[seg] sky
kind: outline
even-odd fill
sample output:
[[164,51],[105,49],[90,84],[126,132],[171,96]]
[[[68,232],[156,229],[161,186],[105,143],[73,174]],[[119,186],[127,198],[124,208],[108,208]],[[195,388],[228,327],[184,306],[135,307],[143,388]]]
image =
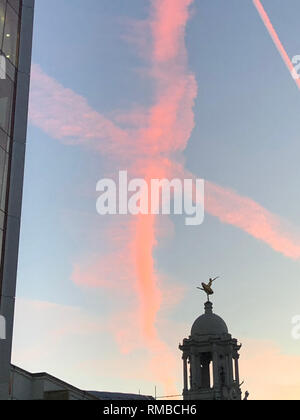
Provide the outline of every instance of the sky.
[[[45,371],[83,389],[154,394],[155,385],[160,396],[180,394],[182,389],[182,363],[178,343],[189,336],[193,321],[202,313],[205,298],[195,287],[212,276],[221,276],[215,285],[214,310],[224,318],[232,335],[241,341],[240,375],[252,399],[297,399],[300,395],[300,341],[292,337],[292,318],[300,314],[299,293],[300,224],[299,173],[300,91],[285,64],[252,0],[85,0],[36,0],[30,104],[14,336],[13,363],[32,372]],[[205,180],[205,221],[199,226],[185,226],[184,216],[100,216],[96,211],[96,183],[103,178],[115,178],[120,170],[127,170],[130,177],[151,178],[200,178]],[[289,58],[300,54],[298,17],[300,9],[299,1],[263,0],[262,4]]]

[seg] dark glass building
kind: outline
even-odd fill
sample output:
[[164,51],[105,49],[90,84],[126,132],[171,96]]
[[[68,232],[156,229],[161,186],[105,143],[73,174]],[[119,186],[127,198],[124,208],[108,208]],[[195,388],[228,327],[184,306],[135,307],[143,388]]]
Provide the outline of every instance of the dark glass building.
[[1,321],[5,320],[6,328],[6,339],[3,339],[3,321],[0,333],[0,399],[10,399],[10,366],[16,281],[22,195],[27,123],[29,90],[31,59],[34,0],[0,0],[0,309]]

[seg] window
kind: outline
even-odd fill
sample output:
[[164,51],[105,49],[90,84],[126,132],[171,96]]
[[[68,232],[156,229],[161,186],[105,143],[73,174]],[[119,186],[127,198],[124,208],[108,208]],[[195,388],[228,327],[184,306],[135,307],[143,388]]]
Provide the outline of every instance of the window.
[[12,81],[8,77],[4,80],[0,80],[0,128],[1,128],[8,134],[10,133],[11,119],[11,110],[12,106],[14,89],[14,85]]
[[5,132],[1,129],[0,130],[0,148],[1,146],[4,150],[8,151],[9,142],[9,138]]
[[18,16],[12,7],[8,4],[7,4],[4,29],[3,38],[3,52],[7,59],[15,65],[17,64],[17,60],[18,38],[18,24],[19,20]]
[[8,162],[8,154],[5,152],[0,147],[0,211],[5,211],[6,209],[6,190],[7,182]]
[[8,1],[10,4],[19,15],[20,5],[20,0],[8,0]]

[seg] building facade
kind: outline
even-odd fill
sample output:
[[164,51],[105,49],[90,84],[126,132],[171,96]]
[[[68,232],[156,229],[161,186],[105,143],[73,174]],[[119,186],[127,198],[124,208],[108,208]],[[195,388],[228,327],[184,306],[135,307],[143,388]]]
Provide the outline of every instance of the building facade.
[[16,281],[21,209],[26,139],[30,74],[33,24],[34,0],[0,0],[0,306],[1,324],[0,339],[0,399],[10,399],[10,366]]
[[197,318],[192,327],[190,337],[183,340],[183,344],[178,347],[182,350],[184,383],[183,396],[183,400],[241,400],[242,396],[240,385],[239,368],[239,352],[241,345],[229,333],[226,324],[221,317],[213,313],[213,304],[209,301],[205,303],[205,310],[204,314]]
[[154,397],[137,394],[131,394],[95,391],[85,391],[77,388],[53,376],[46,373],[38,373],[34,374],[12,365],[11,368],[11,389],[10,391],[12,400],[94,400],[122,401],[141,400],[154,400]]

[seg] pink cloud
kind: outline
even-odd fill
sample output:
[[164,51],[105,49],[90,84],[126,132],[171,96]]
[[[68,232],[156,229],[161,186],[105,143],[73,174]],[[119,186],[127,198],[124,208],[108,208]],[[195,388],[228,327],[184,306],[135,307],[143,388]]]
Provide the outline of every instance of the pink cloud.
[[240,364],[242,379],[245,379],[244,390],[248,389],[250,393],[250,398],[254,400],[298,400],[300,393],[300,381],[299,377],[300,361],[300,356],[293,354],[285,354],[278,345],[270,341],[250,340],[243,340],[243,346],[241,350],[241,355]]
[[[194,127],[194,115],[193,108],[197,93],[197,83],[187,66],[185,40],[185,30],[189,17],[189,7],[194,0],[152,0],[151,16],[144,24],[150,28],[152,44],[147,52],[150,65],[145,73],[151,76],[154,89],[154,100],[150,107],[135,106],[129,111],[114,113],[114,121],[91,108],[86,99],[65,87],[43,72],[39,66],[33,65],[30,110],[30,121],[49,135],[65,143],[82,145],[124,163],[124,155],[131,174],[142,176],[148,181],[152,178],[162,178],[176,175],[187,176],[183,166],[173,158],[184,150]],[[116,339],[121,345],[122,351],[134,348],[142,341],[152,355],[149,366],[154,370],[159,357],[165,360],[155,372],[160,381],[164,384],[165,392],[174,392],[174,376],[172,372],[175,360],[167,346],[160,338],[158,329],[159,315],[165,296],[155,264],[153,253],[157,243],[157,225],[155,216],[148,215],[129,219],[125,237],[119,225],[104,238],[113,249],[104,255],[91,257],[87,262],[76,262],[72,278],[79,287],[100,288],[132,293],[136,298],[133,308],[121,308],[123,322],[116,322],[114,317],[111,322]],[[300,241],[283,229],[280,220],[251,199],[239,196],[234,191],[206,182],[206,211],[215,216],[224,223],[232,224],[291,258],[300,258]],[[131,337],[130,326],[135,318],[141,320],[135,331],[139,337]]]
[[246,197],[242,197],[232,190],[223,188],[207,181],[206,186],[206,211],[219,218],[220,222],[231,224],[243,230],[253,237],[266,243],[273,249],[289,258],[296,259],[300,258],[300,237],[293,233],[294,228],[290,227],[288,231],[284,226],[288,224],[254,201]]
[[110,141],[113,139],[121,144],[128,143],[128,134],[116,126],[109,120],[91,108],[88,104],[85,98],[64,87],[54,79],[44,73],[39,65],[33,64],[32,69],[29,117],[31,123],[41,128],[49,135],[68,144],[84,144],[88,146],[93,145],[95,140],[103,140],[102,148],[104,152],[108,153],[110,148]]
[[151,22],[153,37],[154,41],[153,56],[153,60],[158,63],[171,61],[181,53],[185,52],[182,44],[184,39],[186,24],[189,17],[188,7],[192,4],[194,0],[162,0],[160,1],[152,0],[153,8],[153,16]]
[[[45,371],[83,389],[132,392],[137,392],[139,388],[149,394],[154,394],[154,384],[158,385],[158,395],[180,394],[182,389],[182,362],[177,345],[179,340],[187,335],[190,326],[164,319],[160,320],[159,327],[169,345],[165,345],[160,342],[154,344],[146,353],[139,351],[145,348],[143,340],[139,340],[139,320],[133,315],[117,314],[111,319],[95,318],[95,314],[88,313],[81,308],[47,302],[17,299],[14,338],[13,363],[30,371]],[[299,400],[300,388],[299,370],[300,366],[300,356],[292,353],[288,354],[275,343],[267,340],[244,339],[240,340],[243,344],[240,354],[240,379],[245,380],[243,391],[249,390],[251,400],[289,400]],[[117,334],[122,354],[118,355],[112,347],[111,354],[102,354],[103,339],[110,333]]]

